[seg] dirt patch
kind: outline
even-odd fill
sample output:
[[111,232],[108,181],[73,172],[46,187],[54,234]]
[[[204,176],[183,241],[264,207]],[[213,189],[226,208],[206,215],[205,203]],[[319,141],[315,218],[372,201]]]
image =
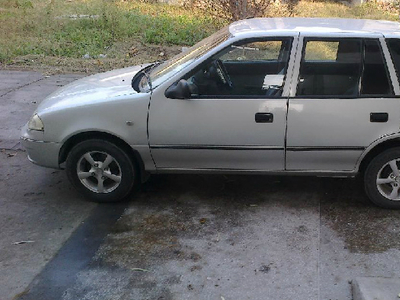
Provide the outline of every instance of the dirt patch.
[[[137,299],[175,299],[170,296],[179,293],[185,300],[205,292],[217,293],[221,287],[240,285],[240,274],[248,276],[276,276],[282,265],[274,256],[275,239],[279,239],[285,249],[291,253],[310,253],[312,246],[308,241],[314,239],[308,235],[310,223],[299,223],[298,216],[316,211],[317,200],[307,191],[314,182],[308,179],[297,179],[260,176],[186,175],[153,176],[143,187],[138,197],[117,223],[96,256],[95,264],[108,268],[115,268],[126,270],[129,281],[129,297]],[[289,213],[283,219],[293,220],[294,226],[272,214],[286,209]],[[261,257],[269,250],[271,255],[260,258],[247,253],[259,248]],[[265,230],[269,233],[264,234],[260,232]],[[315,237],[315,230],[310,235]]]
[[[297,209],[315,209],[315,201],[294,198],[289,201],[280,201],[280,197],[273,197],[276,193],[280,194],[284,191],[287,184],[291,184],[291,189],[295,194],[297,189],[307,188],[307,184],[298,181],[288,182],[287,178],[281,181],[276,178],[257,176],[221,176],[180,175],[176,176],[153,176],[150,182],[144,185],[142,191],[132,207],[117,223],[107,241],[105,248],[101,249],[98,257],[109,263],[129,268],[139,267],[148,268],[156,261],[175,259],[197,262],[201,260],[201,256],[188,246],[182,245],[181,240],[202,239],[211,243],[218,242],[219,234],[225,234],[229,236],[227,242],[233,245],[239,241],[246,234],[245,225],[250,221],[248,216],[260,206],[267,205],[281,205]],[[298,232],[307,234],[307,227],[299,227]],[[242,230],[240,234],[235,232],[236,227]]]
[[[243,210],[247,207],[236,199],[229,203],[226,199],[219,202],[218,198],[226,181],[222,176],[210,186],[199,176],[175,176],[176,181],[167,176],[156,177],[146,185],[136,201],[117,223],[96,256],[96,262],[102,265],[114,266],[134,273],[130,284],[131,296],[143,295],[144,299],[171,299],[169,288],[173,285],[187,284],[187,290],[195,292],[195,285],[183,283],[181,279],[182,269],[191,274],[198,274],[207,263],[203,258],[206,249],[212,249],[219,246],[221,236],[233,245],[242,239],[244,233],[239,233],[239,229],[245,226],[246,221],[243,215]],[[176,270],[166,267],[170,262],[181,269]],[[194,244],[201,245],[201,249],[196,248]],[[139,273],[138,269],[147,270]]]
[[156,179],[148,190],[144,189],[134,205],[140,209],[131,209],[119,220],[108,239],[106,248],[101,250],[100,255],[104,261],[128,268],[135,266],[140,266],[144,268],[151,268],[155,261],[176,260],[191,261],[195,263],[201,260],[201,256],[195,250],[179,242],[183,239],[193,239],[200,238],[207,239],[216,233],[231,230],[238,226],[242,225],[241,210],[237,206],[245,206],[234,201],[230,204],[224,203],[216,203],[220,187],[203,189],[207,184],[185,180],[189,186],[196,185],[190,192],[188,187],[180,189],[182,182],[171,183],[171,186],[167,187]]
[[74,73],[94,74],[120,68],[128,67],[145,63],[163,60],[166,60],[181,52],[182,47],[178,46],[148,45],[136,41],[134,42],[122,42],[116,43],[104,53],[105,57],[74,58],[46,56],[42,55],[30,55],[20,56],[5,64],[0,64],[0,69],[4,70],[37,71],[47,75]]
[[358,180],[342,180],[334,182],[326,181],[324,185],[326,190],[326,194],[321,204],[321,215],[324,221],[342,237],[345,243],[345,247],[351,252],[358,253],[380,253],[392,248],[396,249],[400,249],[400,211],[383,209],[375,206],[368,200],[363,190],[362,183]]
[[[177,210],[171,214],[177,219],[175,225],[176,233],[208,234],[222,230],[228,231],[246,223],[244,216],[249,216],[248,211],[257,210],[258,206],[271,205],[279,205],[300,210],[307,209],[315,209],[315,201],[308,198],[309,191],[317,192],[321,202],[320,207],[321,222],[325,223],[342,237],[346,248],[352,253],[377,253],[400,248],[400,211],[383,209],[376,206],[369,201],[364,192],[361,179],[298,178],[258,176],[205,176],[195,175],[191,176],[171,176],[155,178],[143,189],[152,189],[146,192],[151,196],[154,190],[170,197],[159,201],[169,208],[173,205]],[[187,194],[192,194],[195,198],[193,204],[182,202],[183,197],[177,191]],[[305,226],[299,226],[293,236],[308,235],[310,230]],[[290,199],[287,197],[281,200],[279,195],[285,191],[296,196]],[[197,210],[202,207],[209,207],[207,213],[203,215]],[[163,182],[159,178],[167,178],[169,182]],[[143,199],[142,204],[146,206],[150,204]],[[194,204],[200,200],[201,206]],[[191,225],[187,223],[190,219]],[[188,230],[178,230],[184,228]]]

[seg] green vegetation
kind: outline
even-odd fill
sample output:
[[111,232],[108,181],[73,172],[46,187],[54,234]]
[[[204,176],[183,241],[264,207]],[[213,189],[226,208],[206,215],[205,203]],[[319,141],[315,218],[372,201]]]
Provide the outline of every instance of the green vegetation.
[[191,45],[209,35],[221,26],[221,22],[215,21],[209,17],[198,14],[193,14],[180,8],[160,4],[154,5],[131,2],[95,0],[91,1],[77,0],[73,1],[57,0],[48,1],[36,0],[0,0],[0,20],[2,29],[0,33],[0,61],[6,61],[18,56],[29,54],[40,54],[52,56],[71,57],[79,58],[88,53],[92,56],[106,53],[115,43],[130,40],[135,40],[144,43],[175,45]]
[[[0,0],[0,64],[28,65],[33,61],[53,65],[82,64],[82,57],[98,58],[100,54],[107,55],[107,59],[98,60],[94,65],[101,66],[100,70],[131,64],[139,61],[165,58],[178,52],[181,46],[189,46],[209,35],[229,22],[221,18],[216,18],[203,11],[162,4],[153,4],[132,0]],[[295,16],[362,18],[399,20],[396,9],[383,9],[372,1],[357,7],[351,7],[338,3],[300,1],[291,14]],[[269,16],[289,16],[289,10],[284,5],[272,4],[264,15]],[[83,68],[93,69],[89,65]]]

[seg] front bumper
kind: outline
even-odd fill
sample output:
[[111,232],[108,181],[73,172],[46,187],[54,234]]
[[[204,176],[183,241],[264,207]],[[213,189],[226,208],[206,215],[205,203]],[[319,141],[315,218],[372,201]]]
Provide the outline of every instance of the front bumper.
[[42,139],[37,139],[44,134],[41,132],[33,132],[28,130],[25,125],[21,133],[21,143],[26,150],[28,155],[28,159],[35,164],[46,167],[59,169],[59,154],[61,146],[60,143],[43,141]]

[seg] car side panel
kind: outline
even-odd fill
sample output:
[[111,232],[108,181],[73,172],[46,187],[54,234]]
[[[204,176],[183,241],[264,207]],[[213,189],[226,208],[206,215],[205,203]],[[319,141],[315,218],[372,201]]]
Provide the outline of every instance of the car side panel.
[[[161,93],[154,96],[150,107],[149,130],[151,152],[158,168],[179,168],[196,169],[209,168],[271,170],[283,170],[284,158],[284,143],[287,99],[202,99],[182,100],[165,98]],[[272,113],[274,118],[272,123],[255,123],[255,114],[261,112]]]
[[58,114],[55,110],[50,114],[42,113],[45,123],[45,128],[52,128],[52,130],[45,133],[46,141],[55,142],[63,144],[70,138],[75,135],[85,132],[104,132],[115,136],[123,140],[133,148],[139,152],[148,170],[154,169],[154,165],[149,151],[147,136],[147,112],[150,94],[137,94],[132,97],[121,97],[105,101],[99,100],[97,104],[75,106],[61,110]]
[[[375,141],[389,134],[399,133],[400,115],[400,98],[358,98],[356,99],[290,99],[289,104],[288,121],[286,170],[354,170],[359,158],[366,148]],[[380,123],[370,121],[371,113],[388,113],[388,121]]]

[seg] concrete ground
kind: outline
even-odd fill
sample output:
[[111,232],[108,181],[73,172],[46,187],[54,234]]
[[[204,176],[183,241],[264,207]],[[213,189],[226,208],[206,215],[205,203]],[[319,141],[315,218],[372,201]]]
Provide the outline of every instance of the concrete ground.
[[[153,176],[131,202],[113,207],[86,202],[68,183],[64,172],[41,168],[30,164],[18,144],[19,131],[43,97],[59,86],[79,77],[75,75],[59,75],[45,78],[39,73],[0,71],[0,99],[2,106],[0,113],[0,226],[0,299],[64,299],[116,299],[211,300],[248,299],[351,300],[351,281],[357,277],[373,276],[388,277],[400,277],[400,211],[382,210],[369,203],[358,180],[336,179],[251,176],[193,175],[163,175]],[[14,245],[21,241],[34,241],[30,243]]]
[[[40,73],[30,72],[22,72],[0,71],[0,99],[1,103],[0,118],[0,262],[0,299],[4,300],[13,299],[19,293],[23,292],[35,277],[54,256],[74,231],[87,217],[96,205],[85,201],[75,192],[68,183],[64,172],[39,167],[30,163],[27,159],[19,144],[20,129],[27,121],[40,101],[58,87],[80,77],[76,75],[44,77]],[[28,243],[16,245],[14,243],[28,241]]]
[[353,300],[374,300],[379,299],[386,300],[396,299],[400,298],[400,278],[396,278],[374,277],[359,277],[352,281]]

